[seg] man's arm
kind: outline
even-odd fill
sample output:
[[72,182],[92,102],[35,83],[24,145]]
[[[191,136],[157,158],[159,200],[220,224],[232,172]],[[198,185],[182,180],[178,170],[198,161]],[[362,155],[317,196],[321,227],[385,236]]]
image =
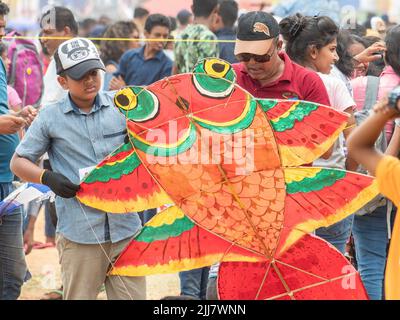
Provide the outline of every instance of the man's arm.
[[23,118],[14,116],[12,115],[1,115],[0,118],[0,134],[5,134],[5,135],[17,133],[20,129],[24,128],[26,124],[26,122]]
[[388,100],[384,99],[377,104],[374,108],[374,113],[356,129],[354,131],[348,139],[348,147],[350,156],[356,161],[365,167],[371,175],[375,175],[377,167],[380,161],[384,156],[383,154],[376,150],[374,145],[386,124],[386,122],[399,116],[399,112],[387,106]]

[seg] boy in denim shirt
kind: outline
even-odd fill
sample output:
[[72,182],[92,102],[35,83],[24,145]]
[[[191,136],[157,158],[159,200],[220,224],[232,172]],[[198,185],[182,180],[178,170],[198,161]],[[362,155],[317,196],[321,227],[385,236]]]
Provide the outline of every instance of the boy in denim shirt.
[[[56,103],[43,108],[38,117],[17,149],[11,164],[13,172],[26,181],[45,184],[51,188],[57,196],[56,205],[58,218],[57,233],[57,248],[59,252],[65,300],[78,299],[87,300],[96,298],[101,286],[105,283],[108,299],[146,299],[145,277],[123,277],[107,276],[107,272],[115,260],[133,237],[140,231],[141,225],[138,215],[134,213],[123,215],[111,215],[83,205],[75,198],[83,172],[88,171],[123,143],[126,134],[125,119],[113,105],[113,97],[107,93],[99,92],[101,85],[100,71],[105,69],[100,59],[96,48],[91,41],[81,38],[74,38],[62,44],[55,55],[59,85],[69,92],[68,96]],[[43,170],[35,165],[36,160],[42,156],[47,151],[53,171]]]

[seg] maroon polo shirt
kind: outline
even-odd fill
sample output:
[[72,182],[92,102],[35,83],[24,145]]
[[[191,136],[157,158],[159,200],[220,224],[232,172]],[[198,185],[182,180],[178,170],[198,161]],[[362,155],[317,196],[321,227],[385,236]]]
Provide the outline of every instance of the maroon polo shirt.
[[285,63],[284,72],[278,80],[265,86],[261,86],[257,80],[253,80],[248,74],[243,63],[235,64],[233,66],[237,76],[237,83],[257,98],[282,99],[299,100],[303,100],[325,105],[330,106],[330,101],[324,83],[316,72],[309,70],[293,62],[285,52],[280,52],[279,55]]

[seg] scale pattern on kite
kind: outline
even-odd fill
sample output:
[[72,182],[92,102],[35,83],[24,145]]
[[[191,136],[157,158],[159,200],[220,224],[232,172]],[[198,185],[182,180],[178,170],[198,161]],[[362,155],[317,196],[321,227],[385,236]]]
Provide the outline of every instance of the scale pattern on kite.
[[[173,208],[155,217],[131,243],[120,257],[112,274],[133,276],[181,271],[208,265],[221,261],[228,263],[264,263],[287,253],[298,244],[304,233],[313,231],[321,226],[328,226],[348,216],[366,203],[378,193],[371,178],[341,171],[298,167],[312,162],[328,151],[346,125],[348,116],[325,106],[303,101],[258,100],[235,83],[235,74],[230,64],[218,59],[207,59],[197,65],[193,73],[169,77],[146,88],[138,87],[125,88],[115,95],[115,104],[127,118],[127,128],[133,151],[130,161],[123,161],[117,171],[121,170],[121,178],[114,172],[107,183],[101,176],[101,165],[83,182],[79,197],[84,203],[109,212],[142,211],[149,205],[175,204]],[[120,190],[112,200],[105,191],[95,194],[94,187],[97,183],[106,191],[110,183]],[[293,260],[293,267],[302,270],[305,259]],[[134,185],[137,191],[134,196],[127,196],[126,188]],[[319,258],[323,260],[332,253],[321,250]],[[219,292],[230,289],[222,284]],[[143,189],[143,182],[150,187]],[[119,204],[113,209],[112,202]]]

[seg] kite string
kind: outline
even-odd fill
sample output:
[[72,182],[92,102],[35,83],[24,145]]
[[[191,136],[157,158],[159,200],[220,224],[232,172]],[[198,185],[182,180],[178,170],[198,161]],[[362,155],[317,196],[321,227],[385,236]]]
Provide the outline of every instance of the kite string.
[[[108,261],[113,269],[114,269],[115,265],[114,264],[111,260],[109,256],[103,246],[89,221],[88,217],[80,201],[78,199],[78,202],[83,213],[89,226],[93,233],[97,242]],[[134,300],[127,287],[126,286],[124,281],[123,281],[121,276],[117,275],[116,275],[123,285],[123,286],[126,291],[126,292],[132,301]]]
[[[93,41],[118,41],[141,42],[165,42],[186,43],[190,42],[195,43],[236,43],[236,40],[230,40],[208,39],[175,39],[153,38],[117,38],[95,37],[86,37],[84,38]],[[69,40],[75,37],[55,37],[33,36],[6,36],[2,39],[13,40],[11,39],[28,40]]]

